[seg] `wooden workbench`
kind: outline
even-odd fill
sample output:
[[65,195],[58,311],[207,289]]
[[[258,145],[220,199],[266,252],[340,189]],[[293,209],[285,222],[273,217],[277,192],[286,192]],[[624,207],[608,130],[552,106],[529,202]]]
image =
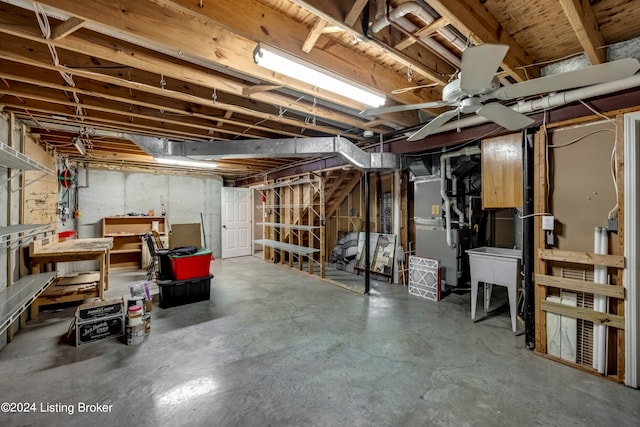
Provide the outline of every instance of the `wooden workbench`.
[[[103,299],[103,291],[108,288],[109,262],[109,253],[113,243],[113,238],[70,239],[60,242],[57,235],[53,235],[31,243],[29,250],[32,274],[40,274],[41,264],[80,261],[87,260],[99,260],[99,282],[95,293],[88,296]],[[37,317],[38,304],[32,304],[32,318]],[[87,293],[77,293],[78,300],[87,298]]]

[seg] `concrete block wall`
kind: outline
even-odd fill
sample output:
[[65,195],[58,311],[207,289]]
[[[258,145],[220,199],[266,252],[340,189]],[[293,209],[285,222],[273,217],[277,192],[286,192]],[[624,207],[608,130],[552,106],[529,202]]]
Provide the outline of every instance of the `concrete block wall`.
[[[203,177],[193,177],[165,174],[90,169],[79,171],[79,189],[78,196],[80,216],[77,228],[79,238],[102,237],[102,217],[122,215],[131,213],[146,214],[152,209],[157,217],[161,215],[163,201],[166,211],[166,218],[168,225],[182,223],[201,223],[201,213],[204,220],[204,227],[207,246],[217,258],[221,253],[221,189],[224,183],[219,176]],[[74,269],[91,269],[91,265],[84,262],[75,264]]]

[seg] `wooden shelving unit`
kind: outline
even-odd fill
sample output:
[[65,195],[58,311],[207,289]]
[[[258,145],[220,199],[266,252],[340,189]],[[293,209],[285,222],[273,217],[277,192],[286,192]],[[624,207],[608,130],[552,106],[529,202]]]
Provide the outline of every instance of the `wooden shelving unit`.
[[103,237],[113,237],[113,247],[110,252],[110,264],[111,268],[127,267],[133,267],[142,268],[143,252],[143,245],[142,236],[146,233],[151,231],[153,222],[158,221],[158,233],[162,236],[166,234],[166,222],[164,217],[140,216],[115,216],[103,218]]
[[306,258],[309,273],[314,274],[317,266],[320,277],[325,277],[325,215],[323,181],[320,177],[312,176],[305,177],[261,185],[255,188],[262,192],[265,202],[257,207],[263,211],[263,221],[256,224],[263,226],[263,238],[254,241],[264,246],[264,259],[283,264],[287,264],[291,267],[297,266],[301,271]]

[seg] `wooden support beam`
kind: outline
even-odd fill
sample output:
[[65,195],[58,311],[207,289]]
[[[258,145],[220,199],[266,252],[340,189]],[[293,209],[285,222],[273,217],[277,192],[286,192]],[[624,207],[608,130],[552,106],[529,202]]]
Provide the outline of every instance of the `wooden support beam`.
[[620,286],[616,286],[585,281],[573,279],[564,278],[556,276],[538,274],[535,276],[537,285],[559,288],[560,289],[606,296],[615,298],[624,299],[625,295],[624,288]]
[[86,23],[86,21],[77,17],[71,17],[66,21],[58,25],[52,30],[51,35],[51,40],[57,40],[63,38],[76,31],[83,27]]
[[[231,111],[226,111],[224,115],[224,119],[227,120],[229,120],[233,114],[233,112]],[[217,127],[219,127],[223,125],[224,123],[224,121],[220,120],[217,123]]]
[[528,77],[521,67],[529,65],[525,52],[518,44],[487,10],[480,0],[429,0],[429,4],[440,15],[455,27],[464,35],[469,37],[474,44],[495,43],[505,44],[509,46],[509,51],[503,60],[502,67],[509,75],[519,82],[538,76],[538,72],[532,68],[528,68]]
[[581,319],[593,322],[595,324],[604,324],[604,325],[620,329],[624,329],[624,317],[620,316],[596,311],[581,307],[575,307],[548,301],[541,301],[541,309],[543,312],[547,312],[578,319]]
[[310,53],[328,23],[320,18],[316,20],[316,21],[303,43],[301,50],[306,53]]
[[604,266],[618,268],[624,268],[625,261],[623,256],[613,255],[605,255],[582,252],[565,251],[552,249],[539,249],[538,254],[539,258],[550,261],[556,261],[591,265]]
[[353,27],[353,26],[361,14],[364,8],[367,4],[369,0],[355,0],[351,8],[347,14],[344,20],[345,25],[349,27]]
[[243,90],[243,95],[247,96],[248,97],[256,93],[265,92],[271,91],[279,89],[283,87],[282,85],[255,85],[251,86],[246,86]]
[[598,23],[590,3],[588,0],[558,0],[587,56],[593,65],[600,64],[606,62],[606,53],[604,48],[604,41],[598,27]]
[[341,28],[336,26],[326,26],[322,31],[323,34],[329,34],[343,32],[345,31]]
[[[243,90],[246,85],[225,76],[209,71],[200,70],[183,63],[164,59],[143,48],[128,44],[121,44],[113,39],[90,39],[72,34],[60,40],[49,40],[48,42],[56,47],[74,52],[78,54],[91,56],[145,71],[174,78],[181,81],[211,88],[217,88],[221,91],[238,96],[243,96]],[[297,100],[293,97],[273,92],[260,92],[252,95],[251,99],[269,104],[297,110],[330,120],[348,124],[358,129],[367,121],[355,118],[351,114],[341,113],[311,102]],[[37,25],[28,20],[20,20],[13,15],[5,16],[0,12],[0,33],[12,35],[23,39],[42,44],[44,40]],[[408,125],[415,124],[414,118],[408,117],[394,116],[394,121]],[[58,67],[61,71],[74,73],[81,71],[63,67]],[[13,22],[5,25],[1,22]],[[317,96],[317,91],[313,90],[313,94]]]
[[428,25],[419,29],[412,34],[412,37],[409,37],[394,46],[399,51],[403,50],[417,42],[421,39],[429,36],[441,29],[447,26],[449,23],[446,19],[440,18]]

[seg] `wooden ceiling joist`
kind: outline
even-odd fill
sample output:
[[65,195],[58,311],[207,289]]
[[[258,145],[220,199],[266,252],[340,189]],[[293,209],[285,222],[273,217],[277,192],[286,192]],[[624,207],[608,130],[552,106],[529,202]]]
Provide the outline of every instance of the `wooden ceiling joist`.
[[353,27],[356,22],[362,13],[362,12],[368,3],[368,0],[355,0],[352,6],[347,14],[344,19],[345,25],[349,27]]
[[558,0],[562,7],[587,56],[593,65],[600,64],[606,62],[606,57],[603,38],[598,28],[598,24],[594,12],[588,0]]
[[83,27],[86,23],[86,21],[82,19],[75,17],[71,17],[66,21],[59,24],[51,30],[51,39],[56,40],[60,39],[67,36]]
[[[256,42],[196,17],[172,6],[171,2],[161,9],[155,3],[145,0],[129,2],[125,5],[115,5],[112,0],[94,0],[90,2],[79,2],[75,0],[41,0],[42,4],[53,7],[58,7],[90,23],[108,27],[125,34],[132,40],[138,40],[159,51],[173,52],[177,58],[179,51],[182,57],[191,58],[210,63],[212,67],[222,66],[270,83],[284,85],[298,91],[357,110],[367,108],[364,104],[331,92],[320,90],[312,85],[275,73],[258,65],[254,62],[252,53],[256,46]],[[234,18],[245,20],[248,10],[239,6],[235,0],[232,13]],[[345,76],[359,81],[360,70],[354,70]],[[327,56],[325,66],[333,69],[331,63],[337,61]],[[217,1],[214,13],[219,16],[222,1]],[[198,8],[201,15],[207,13],[207,9]],[[285,26],[278,31],[291,31],[290,27]],[[303,45],[305,37],[301,37],[298,47]]]
[[528,77],[522,68],[529,65],[524,51],[487,10],[479,0],[429,0],[429,4],[434,10],[471,40],[474,44],[497,43],[508,45],[509,50],[503,61],[502,68],[513,78],[517,81],[524,81],[540,74],[534,69],[528,69]]
[[308,54],[311,51],[321,35],[324,33],[324,29],[327,25],[327,22],[321,19],[317,19],[304,42],[301,49],[303,52]]
[[442,18],[439,18],[430,24],[415,31],[412,35],[412,37],[407,37],[406,39],[395,45],[395,48],[400,51],[403,50],[417,42],[421,39],[429,36],[440,30],[448,25],[448,21]]
[[[220,90],[241,97],[247,85],[237,81],[200,68],[192,65],[183,64],[172,59],[166,59],[161,55],[150,52],[141,47],[121,42],[116,43],[101,36],[86,33],[80,36],[75,33],[61,39],[47,42],[55,47],[90,56],[126,66],[154,73],[159,77],[163,75],[194,84]],[[347,123],[354,127],[361,127],[366,121],[358,119],[351,115],[339,112],[305,100],[299,101],[289,96],[267,91],[254,93],[249,98],[265,103],[314,115],[330,121]],[[42,44],[45,40],[41,36],[39,28],[26,18],[21,18],[14,15],[2,13],[2,8],[7,6],[0,4],[0,33],[8,34]],[[400,123],[405,122],[407,117],[397,116]],[[14,21],[13,25],[5,23]]]

